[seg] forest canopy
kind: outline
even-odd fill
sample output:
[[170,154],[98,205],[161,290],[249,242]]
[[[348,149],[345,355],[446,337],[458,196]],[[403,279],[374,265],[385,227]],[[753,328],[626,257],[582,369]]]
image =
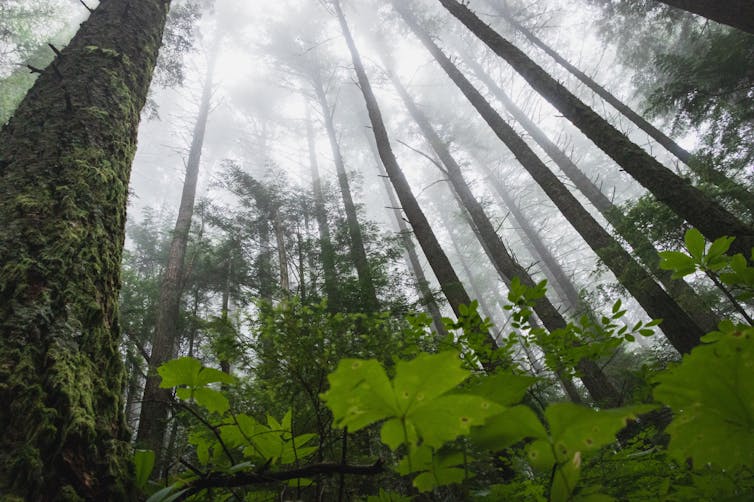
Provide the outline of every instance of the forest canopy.
[[317,0],[6,0],[0,3],[0,445],[0,500],[141,500],[536,501],[747,500],[754,497],[754,53],[754,4],[747,0]]

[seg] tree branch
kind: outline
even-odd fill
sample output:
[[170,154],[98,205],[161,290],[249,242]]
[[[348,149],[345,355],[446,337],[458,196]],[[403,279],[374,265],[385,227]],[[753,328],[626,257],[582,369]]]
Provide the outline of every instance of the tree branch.
[[180,502],[205,489],[214,488],[228,488],[285,481],[293,479],[322,475],[346,474],[355,475],[375,475],[386,471],[381,459],[370,465],[345,465],[338,463],[329,463],[313,464],[302,468],[276,472],[240,472],[231,474],[223,473],[210,473],[185,485],[186,491],[176,498],[174,502]]

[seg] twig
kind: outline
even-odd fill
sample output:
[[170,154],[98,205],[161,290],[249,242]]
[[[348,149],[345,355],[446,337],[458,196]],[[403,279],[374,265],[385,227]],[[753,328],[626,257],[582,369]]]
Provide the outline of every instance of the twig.
[[83,0],[79,0],[80,2],[90,13],[94,13],[94,9],[90,8]]

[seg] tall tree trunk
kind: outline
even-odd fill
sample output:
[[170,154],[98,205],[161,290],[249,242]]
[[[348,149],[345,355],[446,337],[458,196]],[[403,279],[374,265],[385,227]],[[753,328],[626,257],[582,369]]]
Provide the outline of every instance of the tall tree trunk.
[[290,295],[290,280],[289,276],[287,252],[285,246],[285,230],[280,216],[280,212],[279,208],[274,208],[272,222],[276,238],[276,245],[278,253],[278,257],[280,274],[280,286],[284,295]]
[[398,6],[399,11],[418,37],[483,118],[550,198],[573,226],[647,312],[650,316],[664,319],[663,330],[671,343],[680,353],[687,353],[697,344],[704,333],[678,305],[654,280],[581,205],[560,180],[537,156],[509,125],[501,117],[430,38],[418,25],[412,15]]
[[[336,13],[353,62],[360,89],[364,97],[379,155],[397,195],[405,214],[424,253],[440,284],[442,290],[455,314],[461,316],[460,306],[470,304],[471,300],[439,243],[427,219],[416,200],[391,148],[389,139],[376,98],[370,84],[338,0],[334,4]],[[491,336],[487,343],[492,350],[497,347]]]
[[137,130],[161,40],[169,0],[112,0],[101,3],[56,60],[43,71],[8,123],[0,130],[0,309],[0,459],[0,491],[5,497],[32,500],[74,499],[101,500],[129,500],[135,498],[131,477],[129,435],[124,418],[121,392],[124,375],[119,351],[120,333],[117,308],[129,175],[136,146]]
[[733,27],[746,32],[754,34],[754,3],[750,0],[656,0],[662,3],[681,9],[685,10],[723,24]]
[[142,402],[139,425],[136,442],[139,447],[153,450],[155,454],[155,473],[159,473],[162,460],[162,449],[166,430],[171,391],[159,387],[160,379],[156,369],[174,356],[179,319],[186,250],[192,221],[202,151],[208,116],[210,111],[215,54],[212,50],[205,77],[199,110],[193,132],[179,209],[170,247],[166,267],[161,280],[156,322],[149,365]]
[[[536,90],[629,174],[645,187],[660,201],[667,205],[680,216],[696,227],[711,241],[726,235],[737,237],[730,249],[734,252],[741,252],[748,256],[754,246],[754,228],[740,220],[715,201],[669,170],[581,101],[515,46],[506,40],[481,20],[471,11],[456,0],[439,0],[442,5],[497,54],[504,59]],[[416,21],[411,19],[411,23],[418,29]],[[405,8],[398,8],[407,16]]]
[[719,321],[704,301],[685,281],[673,279],[670,272],[659,269],[660,258],[657,250],[651,241],[630,222],[623,214],[556,144],[520,109],[482,67],[471,58],[466,55],[465,60],[475,74],[489,89],[530,136],[545,152],[619,234],[628,243],[645,266],[656,276],[671,295],[705,332],[715,330]]
[[344,163],[338,142],[332,115],[332,109],[328,103],[324,88],[319,74],[314,74],[312,80],[315,93],[320,104],[333,156],[345,210],[350,239],[350,253],[356,269],[359,282],[363,309],[367,311],[375,311],[379,309],[379,304],[373,282],[371,269],[368,261],[356,208],[354,204]]
[[488,167],[477,160],[477,164],[481,167],[494,191],[499,196],[502,203],[509,211],[514,221],[521,230],[524,240],[528,242],[533,256],[540,260],[546,275],[552,277],[551,285],[561,299],[565,301],[572,313],[578,313],[582,307],[582,302],[578,291],[573,282],[544,242],[538,232],[500,181]]
[[338,312],[340,305],[334,257],[334,251],[331,239],[324,196],[318,166],[314,134],[308,107],[307,108],[306,127],[308,148],[314,198],[315,214],[319,233],[320,253],[324,276],[324,284],[328,307],[331,312]]
[[[726,189],[727,195],[738,202],[754,214],[754,195],[743,186],[706,163],[694,158],[694,156],[671,138],[662,132],[607,90],[569,62],[529,30],[514,19],[508,9],[494,2],[489,2],[497,12],[510,24],[524,35],[532,44],[541,49],[585,85],[628,119],[641,130],[656,141],[677,158],[691,168],[694,173],[702,180],[710,182]],[[467,55],[465,58],[477,74],[479,64]]]
[[402,216],[400,207],[392,185],[380,167],[382,163],[374,143],[374,138],[370,137],[368,133],[364,128],[365,138],[374,159],[377,172],[381,178],[385,189],[401,242],[406,252],[408,268],[415,277],[417,290],[433,321],[434,329],[439,336],[446,337],[448,332],[442,321],[442,315],[430,287],[419,258],[411,236],[411,231]]

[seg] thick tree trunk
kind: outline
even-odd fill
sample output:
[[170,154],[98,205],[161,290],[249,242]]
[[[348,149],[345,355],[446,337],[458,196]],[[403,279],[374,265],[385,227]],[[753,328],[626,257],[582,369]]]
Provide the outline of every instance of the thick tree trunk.
[[329,311],[338,312],[340,303],[337,282],[337,278],[334,259],[334,251],[331,239],[324,196],[319,173],[313,129],[307,106],[306,128],[309,158],[312,181],[316,219],[319,233],[320,253],[324,276],[324,285]]
[[410,13],[399,7],[399,11],[415,33],[488,124],[540,186],[579,233],[647,312],[650,316],[664,319],[663,330],[671,343],[679,352],[686,353],[699,343],[699,339],[704,333],[678,305],[654,280],[593,218],[563,184],[492,107],[420,27]]
[[[732,246],[732,251],[741,252],[748,256],[754,246],[754,227],[741,221],[715,201],[666,168],[571,93],[515,46],[502,37],[467,8],[456,0],[439,0],[442,5],[497,54],[504,59],[536,90],[629,174],[645,187],[660,201],[667,205],[680,216],[696,227],[711,241],[726,235],[737,237]],[[414,26],[418,27],[415,21],[411,21]],[[405,13],[405,8],[399,8]]]
[[416,286],[422,300],[432,318],[435,331],[440,337],[446,337],[448,332],[444,325],[439,307],[436,302],[420,261],[411,236],[411,231],[402,216],[399,203],[389,179],[380,168],[382,163],[374,143],[374,138],[370,137],[368,132],[364,129],[366,141],[373,156],[377,172],[382,179],[385,190],[401,241],[406,253],[408,267],[416,280]]
[[[494,2],[489,2],[497,12],[510,24],[524,35],[532,44],[541,49],[585,85],[623,115],[677,158],[692,169],[699,178],[725,188],[729,197],[735,200],[754,214],[754,195],[743,186],[728,177],[723,173],[697,159],[689,152],[668,136],[662,132],[611,93],[569,62],[529,30],[514,19],[506,8]],[[472,58],[465,57],[477,74],[479,65]]]
[[193,213],[203,145],[211,103],[213,70],[215,58],[213,53],[211,57],[205,78],[199,110],[193,132],[180,204],[167,261],[160,286],[158,309],[149,367],[142,401],[142,405],[136,442],[139,447],[154,450],[157,467],[154,472],[159,473],[162,460],[161,454],[166,432],[169,405],[171,398],[171,390],[158,387],[161,380],[156,369],[174,356],[180,312],[180,305],[185,265],[185,257]]
[[671,295],[705,332],[716,330],[718,319],[706,304],[685,281],[673,279],[669,271],[660,270],[659,265],[660,260],[658,251],[649,239],[634,226],[623,214],[575,164],[510,98],[479,64],[470,57],[464,58],[475,74],[489,89],[537,144],[541,147],[563,172],[631,247],[642,262],[659,280]]
[[5,497],[32,500],[129,500],[135,498],[131,478],[129,435],[124,419],[122,398],[123,370],[119,350],[120,334],[117,307],[129,174],[135,150],[140,111],[145,102],[170,1],[158,0],[112,0],[101,3],[56,60],[44,70],[0,133],[0,299],[0,457],[0,491]]
[[312,79],[314,90],[321,107],[325,125],[331,148],[343,201],[350,239],[350,254],[356,268],[364,311],[375,311],[379,309],[379,304],[373,282],[371,269],[368,261],[356,207],[353,201],[348,178],[337,138],[330,105],[328,103],[324,88],[319,75],[315,74]]
[[722,24],[725,24],[743,31],[754,34],[754,2],[749,0],[657,0],[670,6],[685,10],[704,17]]

